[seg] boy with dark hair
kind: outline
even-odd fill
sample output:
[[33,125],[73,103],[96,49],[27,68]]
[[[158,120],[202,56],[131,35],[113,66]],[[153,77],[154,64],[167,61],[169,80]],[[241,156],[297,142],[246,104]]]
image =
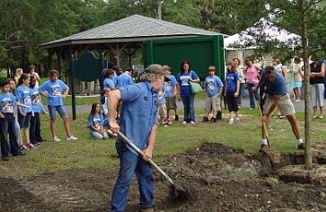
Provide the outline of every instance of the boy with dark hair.
[[9,160],[9,154],[10,152],[8,143],[8,139],[7,135],[9,134],[10,138],[10,146],[13,156],[24,155],[19,149],[19,147],[17,141],[17,133],[15,132],[16,116],[16,108],[17,106],[16,99],[13,94],[9,92],[10,90],[10,81],[11,80],[7,79],[2,82],[0,86],[2,87],[2,93],[0,93],[0,126],[1,150],[2,160],[7,161]]

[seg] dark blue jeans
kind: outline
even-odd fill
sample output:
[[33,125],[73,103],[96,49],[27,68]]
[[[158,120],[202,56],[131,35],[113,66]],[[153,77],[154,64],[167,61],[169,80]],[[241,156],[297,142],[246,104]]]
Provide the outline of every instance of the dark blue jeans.
[[[254,95],[252,91],[252,88],[256,86],[258,84],[256,83],[247,83],[247,86],[250,99],[250,108],[255,109],[255,100]],[[260,96],[259,93],[259,91],[257,91],[258,97]]]
[[113,190],[111,200],[111,212],[124,212],[126,207],[128,194],[130,186],[134,173],[135,173],[138,179],[139,191],[140,193],[139,204],[141,208],[154,208],[154,202],[153,200],[154,196],[153,191],[154,187],[154,183],[151,165],[147,162],[142,159],[139,155],[136,155],[129,151],[125,145],[124,142],[116,143],[116,147],[120,160],[120,166],[119,175]]
[[15,130],[16,121],[15,118],[12,113],[4,113],[2,114],[6,117],[4,118],[0,118],[0,129],[1,147],[1,151],[2,157],[7,156],[9,155],[10,151],[8,141],[8,133],[10,136],[10,144],[11,152],[13,155],[17,155],[19,150],[19,149],[17,141],[17,134]]
[[42,140],[41,133],[40,117],[40,113],[36,112],[34,112],[34,116],[31,116],[30,123],[30,141],[40,141]]
[[194,101],[194,95],[192,94],[189,96],[181,96],[182,101],[184,106],[184,121],[186,121],[188,123],[192,121],[195,122],[195,118]]

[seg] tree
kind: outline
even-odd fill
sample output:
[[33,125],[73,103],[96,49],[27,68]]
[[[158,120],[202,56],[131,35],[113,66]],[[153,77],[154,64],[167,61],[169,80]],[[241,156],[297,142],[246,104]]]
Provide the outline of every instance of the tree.
[[309,62],[309,56],[315,52],[325,51],[322,49],[326,44],[325,30],[326,26],[325,7],[325,0],[298,0],[288,1],[274,0],[270,1],[271,11],[273,12],[273,16],[278,22],[281,25],[285,28],[297,32],[301,36],[302,46],[299,50],[302,54],[304,60],[305,66],[305,140],[306,144],[305,157],[305,169],[312,169],[312,161],[310,149],[311,139],[311,110],[309,78],[308,72]]

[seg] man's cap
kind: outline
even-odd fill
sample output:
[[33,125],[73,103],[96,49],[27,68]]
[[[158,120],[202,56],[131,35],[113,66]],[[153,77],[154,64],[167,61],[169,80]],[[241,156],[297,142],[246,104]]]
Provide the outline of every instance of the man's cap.
[[152,74],[159,76],[165,76],[165,81],[170,81],[170,80],[167,76],[167,75],[164,71],[164,70],[163,66],[162,66],[158,64],[153,64],[149,66],[145,69],[143,73]]

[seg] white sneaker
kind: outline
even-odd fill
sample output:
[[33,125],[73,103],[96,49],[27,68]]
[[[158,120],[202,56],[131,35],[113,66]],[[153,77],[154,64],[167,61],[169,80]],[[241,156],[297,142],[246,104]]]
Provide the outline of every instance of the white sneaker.
[[235,118],[235,121],[240,121],[240,118]]
[[67,140],[68,141],[74,141],[79,139],[77,138],[72,135],[73,136],[68,137]]
[[233,124],[234,123],[234,119],[232,118],[233,119],[229,119],[228,124]]
[[187,122],[185,121],[183,121],[182,124],[187,124]]
[[53,140],[54,142],[58,142],[62,140],[60,139],[56,136],[54,136]]
[[195,124],[195,122],[193,121],[191,121],[190,124]]

